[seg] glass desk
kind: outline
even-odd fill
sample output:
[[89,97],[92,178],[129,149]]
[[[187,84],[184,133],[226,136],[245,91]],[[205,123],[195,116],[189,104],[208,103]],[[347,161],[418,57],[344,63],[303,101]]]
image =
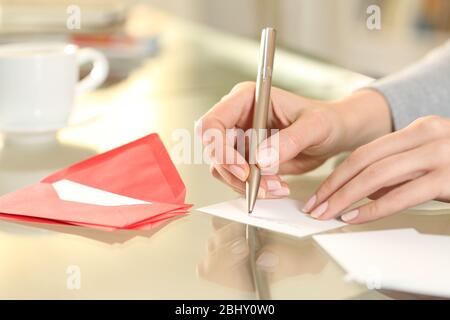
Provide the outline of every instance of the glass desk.
[[[195,204],[189,215],[169,222],[161,228],[148,232],[125,231],[110,233],[74,227],[37,224],[0,222],[0,298],[87,299],[103,298],[148,299],[256,299],[248,261],[249,251],[241,245],[245,235],[245,226],[219,219],[197,212],[194,208],[234,198],[236,194],[210,176],[208,165],[182,164],[177,166],[187,188],[187,202]],[[176,129],[184,128],[192,132],[195,121],[238,82],[255,79],[259,42],[237,38],[198,26],[173,21],[168,23],[160,39],[159,54],[145,61],[123,81],[79,98],[69,126],[59,132],[56,140],[38,135],[26,138],[4,137],[0,151],[0,193],[5,193],[34,182],[57,169],[153,132],[158,132],[169,150],[176,144],[171,135]],[[346,281],[344,271],[309,238],[297,239],[261,230],[257,236],[261,243],[260,252],[269,252],[271,256],[264,271],[271,297],[275,299],[343,299],[404,297],[408,295],[370,290],[365,286]],[[323,99],[337,98],[366,83],[369,78],[278,49],[276,60],[274,85],[308,96]],[[450,217],[444,205],[440,210],[431,204],[420,210],[412,210],[396,216],[361,226],[346,227],[335,232],[389,228],[412,227],[424,233],[450,234]],[[288,177],[293,197],[305,200],[336,163],[339,158],[331,160],[314,172],[298,177]],[[80,272],[80,289],[73,289],[68,283],[74,269]]]

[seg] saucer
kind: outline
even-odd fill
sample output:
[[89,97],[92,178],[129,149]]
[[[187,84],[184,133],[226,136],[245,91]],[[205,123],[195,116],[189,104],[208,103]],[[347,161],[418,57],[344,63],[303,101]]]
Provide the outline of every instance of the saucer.
[[57,143],[57,134],[59,129],[54,130],[38,131],[32,131],[26,132],[6,132],[0,133],[3,137],[3,144],[11,146],[26,146],[37,145],[52,144]]

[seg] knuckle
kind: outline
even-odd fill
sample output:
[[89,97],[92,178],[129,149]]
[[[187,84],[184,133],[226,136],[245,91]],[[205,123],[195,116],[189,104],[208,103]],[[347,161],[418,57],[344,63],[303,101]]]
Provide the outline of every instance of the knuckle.
[[383,167],[384,167],[383,165],[379,163],[376,163],[371,165],[364,170],[364,176],[371,179],[378,176],[384,171]]
[[444,139],[435,143],[435,145],[433,149],[435,149],[436,154],[438,155],[438,159],[445,162],[446,163],[450,161],[450,139]]
[[289,150],[296,149],[300,144],[301,146],[301,138],[296,134],[290,131],[289,131],[283,130],[285,131],[281,131],[278,137],[279,139],[278,143],[279,145],[279,149],[282,150]]
[[296,174],[300,174],[305,172],[308,171],[306,165],[305,167],[305,163],[302,161],[295,161],[293,164],[293,173]]
[[210,133],[215,129],[220,127],[218,121],[214,116],[206,115],[200,119],[197,123],[197,127],[196,129],[202,136],[207,135],[209,131]]
[[434,115],[430,115],[420,118],[413,122],[413,126],[419,130],[429,134],[438,135],[438,136],[449,132],[449,122],[447,119]]
[[317,128],[321,128],[324,133],[329,133],[330,125],[330,118],[329,114],[330,114],[327,110],[320,108],[316,108],[318,109],[314,109],[307,113],[308,117],[309,117],[311,122],[315,124]]
[[444,119],[444,118],[441,117],[436,115],[428,115],[418,119],[422,119],[423,122],[428,123],[442,123]]
[[347,158],[342,165],[347,166],[350,168],[355,168],[359,167],[361,163],[363,158],[363,154],[365,154],[366,147],[364,146],[362,146],[358,148],[351,154]]
[[231,93],[248,90],[253,90],[256,86],[255,82],[251,81],[243,81],[245,82],[236,83],[238,84],[234,85],[230,92]]
[[312,120],[313,118],[316,122],[323,123],[327,121],[327,117],[326,113],[323,109],[317,108],[318,109],[313,109],[308,113],[307,113]]

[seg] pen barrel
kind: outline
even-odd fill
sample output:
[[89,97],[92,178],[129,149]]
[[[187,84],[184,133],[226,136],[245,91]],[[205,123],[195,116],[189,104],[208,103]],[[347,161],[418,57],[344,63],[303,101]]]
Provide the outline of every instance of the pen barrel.
[[270,97],[272,73],[273,67],[275,48],[275,30],[271,28],[265,28],[262,33],[261,40],[260,60],[258,70],[255,93],[254,104],[252,130],[249,138],[250,142],[249,147],[248,160],[250,167],[250,172],[246,182],[246,195],[248,210],[249,214],[253,211],[259,188],[261,177],[261,170],[256,164],[256,155],[258,147],[264,139],[268,136],[267,131],[267,123],[270,104]]
[[262,30],[261,40],[260,59],[256,84],[254,104],[252,130],[250,138],[249,155],[249,164],[256,164],[256,152],[259,144],[264,141],[264,139],[268,137],[267,126],[268,114],[271,101],[270,100],[270,96],[272,80],[272,74],[275,50],[276,31],[272,28],[266,28]]

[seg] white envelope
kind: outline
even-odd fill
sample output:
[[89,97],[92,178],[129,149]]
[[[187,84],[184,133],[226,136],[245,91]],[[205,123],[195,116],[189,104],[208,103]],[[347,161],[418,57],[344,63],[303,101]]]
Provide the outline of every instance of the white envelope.
[[341,227],[347,224],[337,220],[319,221],[300,211],[303,205],[300,201],[291,199],[279,199],[257,200],[252,214],[247,214],[247,207],[245,199],[241,198],[228,201],[197,209],[199,211],[242,223],[298,237],[303,237]]
[[325,235],[315,235],[314,239],[331,257],[335,259],[348,274],[349,279],[366,285],[371,289],[388,289],[427,295],[450,298],[450,236],[445,236],[420,234],[413,229],[399,229],[391,230],[335,234]]

